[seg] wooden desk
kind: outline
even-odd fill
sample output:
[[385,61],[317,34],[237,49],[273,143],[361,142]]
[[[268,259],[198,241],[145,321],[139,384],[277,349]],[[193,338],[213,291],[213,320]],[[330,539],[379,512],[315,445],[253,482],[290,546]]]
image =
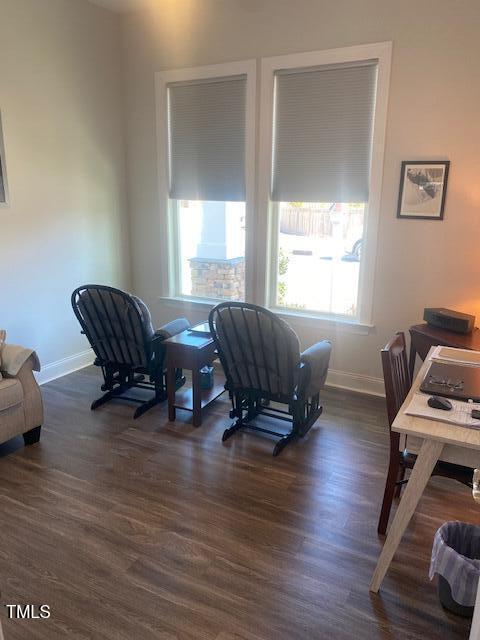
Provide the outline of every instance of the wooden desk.
[[[202,425],[202,409],[214,400],[225,391],[223,383],[214,382],[213,389],[201,390],[199,369],[206,365],[211,365],[216,356],[214,341],[210,336],[200,336],[191,334],[186,330],[164,341],[166,348],[168,411],[170,421],[175,421],[177,408],[193,411],[193,425],[197,427]],[[175,390],[175,372],[176,368],[188,369],[192,370],[192,383],[191,388]]]
[[409,331],[411,339],[409,361],[409,366],[411,379],[413,379],[416,354],[424,361],[431,347],[436,345],[480,351],[480,330],[476,328],[469,334],[461,334],[433,327],[427,324],[421,324],[410,327]]
[[480,467],[480,430],[467,428],[405,414],[406,409],[424,377],[434,348],[432,347],[413,384],[411,389],[392,426],[393,430],[410,437],[419,438],[422,442],[420,451],[390,528],[374,572],[370,586],[370,591],[377,593],[399,544],[428,482],[435,465],[439,459],[450,461],[470,467]]

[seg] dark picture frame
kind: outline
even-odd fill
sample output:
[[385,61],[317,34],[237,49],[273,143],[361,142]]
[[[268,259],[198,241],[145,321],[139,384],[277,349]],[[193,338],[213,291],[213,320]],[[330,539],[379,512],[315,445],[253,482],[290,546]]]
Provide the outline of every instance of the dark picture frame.
[[4,150],[3,135],[1,113],[0,111],[0,208],[8,206],[9,202],[8,197],[8,188],[6,174],[5,155]]
[[438,161],[402,161],[399,194],[397,210],[397,218],[431,220],[443,220],[450,161]]

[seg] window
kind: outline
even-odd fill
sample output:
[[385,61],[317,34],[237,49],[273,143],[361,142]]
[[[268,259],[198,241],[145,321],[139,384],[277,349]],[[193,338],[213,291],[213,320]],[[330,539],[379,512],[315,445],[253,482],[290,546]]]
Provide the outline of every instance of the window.
[[276,253],[276,295],[273,306],[286,308],[290,310],[311,311],[355,318],[357,314],[358,287],[364,227],[365,203],[311,202],[278,202],[275,211],[279,225],[277,229],[278,249]]
[[173,205],[175,209],[174,214],[177,226],[177,236],[179,244],[177,253],[179,274],[178,291],[179,295],[185,297],[240,300],[245,300],[245,202],[208,201],[196,200],[176,200]]
[[376,246],[376,226],[381,177],[390,48],[387,43],[339,50],[270,58],[263,61],[262,86],[263,153],[269,157],[262,180],[269,186],[265,197],[269,218],[270,264],[266,263],[267,279],[267,299],[270,307],[294,313],[310,314],[360,323],[370,323],[373,291],[372,285]]
[[310,316],[359,325],[372,324],[373,286],[391,50],[390,42],[262,59],[258,156],[255,152],[255,74],[256,64],[254,60],[156,73],[161,220],[168,223],[159,263],[164,296],[210,303],[223,299],[244,300],[271,307],[278,312]]
[[252,101],[252,64],[247,62],[185,70],[160,74],[160,89],[165,108],[167,163],[165,176],[169,201],[170,235],[169,249],[170,263],[170,290],[177,297],[211,300],[246,300],[246,226],[252,190],[250,182],[251,171],[247,171],[247,160],[253,165],[252,152],[254,145],[251,139],[253,128],[250,123],[253,116]]

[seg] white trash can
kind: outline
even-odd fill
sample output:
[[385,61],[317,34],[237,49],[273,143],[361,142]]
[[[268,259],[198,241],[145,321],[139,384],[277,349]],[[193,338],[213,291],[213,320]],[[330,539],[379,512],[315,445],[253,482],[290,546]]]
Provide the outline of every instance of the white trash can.
[[431,580],[438,573],[438,593],[441,604],[452,613],[470,618],[473,614],[480,572],[480,527],[468,523],[456,521],[451,521],[443,524],[435,534],[429,575]]

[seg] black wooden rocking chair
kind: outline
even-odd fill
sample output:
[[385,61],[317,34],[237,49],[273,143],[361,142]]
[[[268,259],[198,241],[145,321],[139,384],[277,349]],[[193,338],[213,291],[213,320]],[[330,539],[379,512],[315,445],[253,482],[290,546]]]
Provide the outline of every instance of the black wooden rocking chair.
[[[106,393],[92,403],[91,410],[95,409],[112,399],[119,397],[141,404],[134,413],[134,418],[138,418],[149,409],[167,398],[164,362],[165,354],[164,340],[186,329],[190,326],[185,318],[174,320],[155,331],[152,325],[150,312],[142,300],[121,290],[112,287],[100,285],[84,285],[74,291],[71,298],[73,310],[96,356],[94,364],[101,367],[104,379],[101,389]],[[155,392],[149,401],[123,395],[128,390],[134,387]],[[176,373],[176,388],[184,385],[185,379],[180,368]]]
[[[237,419],[223,434],[223,442],[240,428],[247,428],[269,434],[280,438],[273,449],[273,456],[278,455],[289,442],[305,435],[322,413],[319,397],[327,375],[331,349],[330,341],[321,341],[300,354],[298,337],[288,324],[271,312],[261,307],[246,303],[227,302],[217,305],[209,314],[209,324],[226,377],[225,387],[229,392],[232,403],[230,417]],[[251,424],[259,414],[292,423],[289,433],[282,433]],[[280,403],[289,406],[287,411],[275,408],[269,402]]]

